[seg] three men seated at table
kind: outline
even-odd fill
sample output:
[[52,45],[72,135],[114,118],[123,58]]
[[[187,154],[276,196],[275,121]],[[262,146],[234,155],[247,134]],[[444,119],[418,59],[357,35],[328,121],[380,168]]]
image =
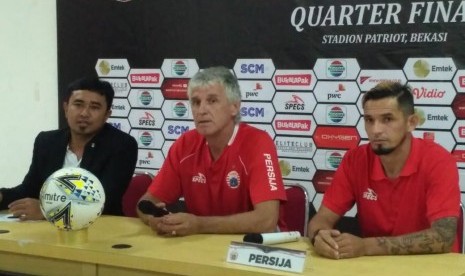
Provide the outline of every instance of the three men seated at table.
[[[409,86],[393,82],[382,82],[366,93],[362,100],[365,128],[369,142],[347,152],[335,174],[331,185],[325,194],[320,208],[308,225],[308,235],[316,253],[325,257],[339,259],[370,255],[389,255],[458,252],[458,243],[456,236],[460,199],[456,162],[449,152],[434,142],[413,137],[412,132],[420,120],[414,110],[413,97]],[[200,233],[261,233],[287,230],[280,208],[286,197],[274,142],[266,132],[240,122],[241,93],[238,82],[228,68],[212,67],[199,72],[189,81],[188,94],[196,128],[182,135],[171,147],[164,163],[145,195],[140,199],[150,201],[161,209],[183,197],[188,211],[156,217],[138,211],[140,218],[156,232],[163,235],[182,236]],[[133,173],[137,156],[137,143],[131,136],[115,129],[105,123],[110,114],[114,92],[109,84],[95,79],[84,79],[70,85],[64,107],[69,129],[40,133],[36,139],[31,167],[22,184],[14,188],[0,189],[0,209],[9,208],[10,212],[24,220],[43,218],[39,208],[38,197],[41,185],[50,174],[62,167],[79,166],[90,169],[101,181],[108,196],[103,213],[121,215],[121,198]],[[357,207],[362,238],[333,228],[338,221],[355,203]]]

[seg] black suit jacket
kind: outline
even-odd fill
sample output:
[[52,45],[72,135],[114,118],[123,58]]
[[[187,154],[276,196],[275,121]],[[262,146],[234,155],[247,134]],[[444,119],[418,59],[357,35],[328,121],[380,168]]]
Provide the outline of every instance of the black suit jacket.
[[[80,167],[88,170],[94,174],[101,182],[105,192],[106,198],[103,214],[122,215],[122,197],[133,175],[137,159],[137,154],[138,148],[136,140],[128,134],[115,128],[109,124],[105,124],[101,131],[90,141],[86,144],[81,162]],[[35,198],[39,198],[40,190],[46,179],[54,172],[63,167],[64,160],[68,143],[70,138],[70,133],[69,129],[59,129],[61,130],[48,131],[39,133],[35,140],[32,161],[29,170],[21,184],[13,188],[6,188],[0,189],[4,199],[0,203],[0,209],[6,209],[8,204],[15,200],[27,197]]]

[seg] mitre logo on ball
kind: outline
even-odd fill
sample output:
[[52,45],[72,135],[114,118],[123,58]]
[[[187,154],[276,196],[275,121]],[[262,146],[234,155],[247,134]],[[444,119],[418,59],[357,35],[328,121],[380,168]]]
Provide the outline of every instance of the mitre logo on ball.
[[45,218],[59,229],[64,230],[77,230],[86,228],[94,222],[101,214],[104,206],[105,198],[105,194],[100,181],[93,173],[81,168],[64,168],[55,172],[49,176],[43,185],[40,194],[40,204],[41,210]]

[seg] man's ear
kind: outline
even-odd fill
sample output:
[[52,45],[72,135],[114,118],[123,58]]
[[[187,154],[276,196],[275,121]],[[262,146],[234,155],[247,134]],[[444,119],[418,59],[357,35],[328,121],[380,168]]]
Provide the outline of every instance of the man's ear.
[[408,120],[408,131],[412,131],[416,128],[419,123],[420,119],[417,113],[413,113],[415,114],[409,115]]
[[106,116],[106,120],[110,117],[112,113],[112,109],[110,108],[111,109],[107,110]]
[[234,118],[240,111],[240,103],[241,105],[240,101],[236,101],[238,102],[233,102],[231,105],[231,112]]

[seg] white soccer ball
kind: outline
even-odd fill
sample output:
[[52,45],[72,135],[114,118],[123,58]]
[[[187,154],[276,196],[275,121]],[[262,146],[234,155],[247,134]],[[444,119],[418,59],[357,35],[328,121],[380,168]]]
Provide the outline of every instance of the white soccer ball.
[[81,168],[70,167],[61,169],[55,172],[47,178],[41,189],[40,196],[40,205],[42,213],[47,220],[61,230],[77,230],[86,228],[94,222],[101,214],[103,210],[105,199],[105,194],[100,181],[93,173]]

